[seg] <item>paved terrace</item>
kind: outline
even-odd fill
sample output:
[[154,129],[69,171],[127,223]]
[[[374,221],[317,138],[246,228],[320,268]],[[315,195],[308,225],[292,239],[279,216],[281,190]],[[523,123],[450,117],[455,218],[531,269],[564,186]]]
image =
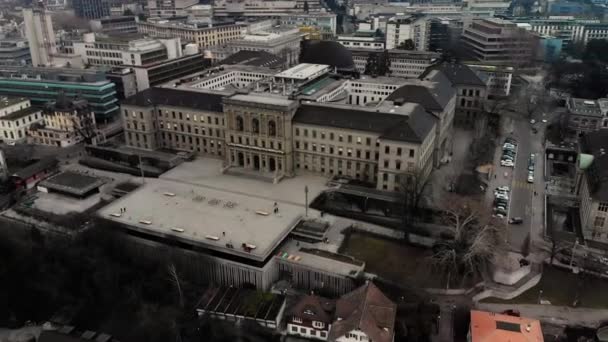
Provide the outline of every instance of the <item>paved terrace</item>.
[[[148,179],[145,185],[105,207],[98,212],[99,216],[124,225],[136,231],[164,238],[170,237],[182,242],[259,261],[263,261],[288,234],[302,216],[302,206],[278,202],[279,214],[273,214],[275,200],[251,196],[244,194],[163,179]],[[273,185],[257,181],[263,186],[271,187]],[[121,213],[121,208],[126,208],[126,212]]]

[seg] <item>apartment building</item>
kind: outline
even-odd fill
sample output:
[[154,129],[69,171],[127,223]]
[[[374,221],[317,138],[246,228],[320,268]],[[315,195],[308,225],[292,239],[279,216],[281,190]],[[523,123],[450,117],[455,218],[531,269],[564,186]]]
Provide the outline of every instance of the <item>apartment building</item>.
[[200,2],[197,0],[147,0],[147,8],[150,17],[168,17],[183,16],[188,14],[187,10],[190,7],[198,4]]
[[240,38],[246,33],[247,25],[243,24],[199,24],[174,23],[161,21],[159,22],[141,22],[137,23],[138,33],[149,35],[154,37],[167,38],[179,38],[184,42],[196,43],[201,50],[210,46],[226,44],[228,41]]
[[110,16],[110,5],[108,0],[72,0],[72,8],[74,9],[74,13],[79,17],[87,19],[95,19]]
[[580,153],[578,159],[578,171],[577,187],[580,198],[580,211],[581,223],[584,239],[607,244],[608,244],[608,156],[608,130],[600,130],[589,132],[582,136],[580,140]]
[[21,142],[26,140],[29,128],[34,124],[42,121],[42,112],[39,108],[32,107],[30,102],[27,98],[13,97],[8,97],[4,96],[0,98],[0,139],[4,142]]
[[29,131],[29,140],[31,143],[58,147],[68,147],[87,140],[89,138],[94,141],[97,130],[95,122],[95,115],[89,105],[88,101],[81,99],[69,99],[60,95],[57,101],[46,105],[44,110],[43,121],[40,123],[31,127]]
[[389,19],[386,25],[386,49],[394,49],[398,47],[407,40],[412,40],[417,51],[429,51],[430,33],[431,26],[427,18],[417,15],[398,15]]
[[[440,57],[439,53],[427,51],[414,51],[394,49],[388,51],[390,63],[391,77],[417,78]],[[370,54],[370,50],[349,48],[352,54],[353,61],[358,72],[363,73]]]
[[490,19],[475,19],[469,26],[465,28],[461,38],[461,42],[464,46],[465,50],[473,60],[494,64],[519,65],[530,62],[536,53],[536,40],[534,35],[513,23],[508,21],[496,18]]
[[137,33],[137,24],[139,20],[137,16],[124,16],[113,16],[90,20],[90,24],[91,28],[94,32],[98,32],[111,35],[130,34]]
[[[197,152],[223,159],[226,170],[243,170],[256,173],[275,182],[285,177],[292,177],[297,170],[308,170],[328,176],[343,175],[376,183],[378,189],[395,190],[400,184],[399,175],[413,169],[421,169],[430,174],[440,148],[447,150],[452,126],[455,96],[451,89],[435,88],[437,80],[416,80],[397,89],[409,95],[400,94],[396,100],[388,98],[394,89],[385,88],[375,104],[366,106],[349,104],[343,94],[362,87],[366,80],[352,80],[338,79],[329,75],[329,67],[323,65],[302,64],[277,74],[269,70],[268,74],[245,70],[245,66],[232,66],[218,71],[172,82],[160,88],[151,88],[123,102],[122,111],[124,116],[127,145],[152,150],[164,147]],[[394,86],[394,82],[372,83],[382,86]],[[238,82],[237,74],[247,78]],[[243,69],[237,72],[230,68]]]

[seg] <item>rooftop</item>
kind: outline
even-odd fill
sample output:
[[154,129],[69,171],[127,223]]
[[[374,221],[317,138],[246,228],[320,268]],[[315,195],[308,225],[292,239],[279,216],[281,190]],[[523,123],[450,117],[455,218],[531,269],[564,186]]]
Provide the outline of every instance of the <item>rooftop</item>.
[[431,65],[420,77],[420,79],[425,79],[428,77],[432,77],[431,73],[434,71],[438,71],[442,73],[449,79],[452,84],[457,85],[463,85],[486,86],[486,83],[468,66],[463,64],[453,63],[440,63],[442,64]]
[[177,89],[156,87],[154,88],[149,88],[137,94],[122,101],[122,104],[141,106],[164,105],[169,105],[179,107],[195,108],[199,110],[204,110],[214,112],[222,112],[222,96],[215,94],[209,94]]
[[399,103],[407,102],[421,104],[426,110],[433,111],[442,111],[453,97],[455,92],[446,76],[439,73],[431,73],[422,81],[411,81],[397,89],[386,98],[386,101],[391,101]]
[[8,114],[4,116],[0,117],[0,120],[17,120],[24,117],[37,112],[41,112],[41,108],[31,107],[27,107],[14,112]]
[[255,93],[251,94],[240,94],[234,95],[226,99],[228,101],[236,101],[248,103],[255,103],[276,106],[289,107],[297,102],[290,100],[285,97],[271,94],[267,94],[257,95]]
[[[123,224],[136,231],[165,238],[170,238],[208,249],[259,261],[264,261],[276,247],[289,233],[301,218],[302,206],[285,203],[278,204],[279,214],[273,214],[274,200],[255,198],[246,195],[203,186],[162,179],[150,179],[141,187],[100,210],[98,215],[109,220]],[[120,208],[126,208],[126,213],[120,214]]]
[[567,102],[567,106],[569,111],[573,114],[579,115],[598,116],[602,116],[602,112],[598,103],[596,100],[592,100],[579,98],[570,98]]
[[471,337],[471,342],[543,342],[543,337],[540,323],[538,320],[526,318],[473,310],[471,312],[471,325],[470,329]]
[[219,288],[208,288],[202,296],[196,308],[199,314],[208,313],[245,317],[252,319],[263,320],[279,320],[278,315],[282,313],[282,309],[285,303],[285,296],[268,293],[261,293],[253,289],[228,287],[221,287]]
[[23,102],[30,101],[26,98],[20,97],[7,96],[3,96],[1,97],[0,98],[0,109],[3,109]]
[[66,171],[49,178],[41,182],[40,185],[44,187],[74,194],[81,195],[101,186],[105,183],[102,179],[95,177],[78,173],[71,171]]
[[330,69],[329,65],[317,64],[301,63],[291,68],[279,73],[274,76],[280,78],[304,80],[310,79],[325,73]]
[[272,54],[265,51],[256,51],[242,50],[227,57],[227,58],[220,62],[222,64],[226,64],[231,65],[235,64],[253,66],[258,67],[262,67],[277,68],[282,67],[285,63],[285,59],[281,57]]

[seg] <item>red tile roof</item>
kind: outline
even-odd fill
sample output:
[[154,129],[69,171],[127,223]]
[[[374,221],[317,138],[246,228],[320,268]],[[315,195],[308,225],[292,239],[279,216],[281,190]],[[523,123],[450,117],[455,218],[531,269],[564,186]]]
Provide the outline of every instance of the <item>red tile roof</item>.
[[488,312],[472,310],[471,313],[471,325],[470,329],[471,337],[471,342],[544,342],[540,323],[538,320]]

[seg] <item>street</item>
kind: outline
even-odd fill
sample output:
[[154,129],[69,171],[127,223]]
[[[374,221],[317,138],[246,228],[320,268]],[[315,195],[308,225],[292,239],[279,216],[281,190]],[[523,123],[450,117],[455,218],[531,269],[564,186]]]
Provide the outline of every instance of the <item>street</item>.
[[[522,118],[503,118],[504,122],[497,146],[497,150],[495,154],[496,178],[491,181],[490,189],[505,185],[510,187],[508,215],[505,219],[516,217],[523,217],[523,223],[518,225],[507,225],[508,233],[508,242],[511,250],[516,252],[526,251],[525,242],[531,231],[531,240],[540,238],[542,231],[542,225],[544,212],[544,157],[542,141],[545,127],[545,123],[537,123],[533,125],[538,129],[538,133],[534,134],[530,122]],[[517,140],[517,149],[514,168],[500,166],[500,161],[502,154],[502,146],[506,137],[511,137]],[[532,152],[535,156],[534,183],[527,182],[528,174],[528,161]],[[491,202],[493,197],[490,190],[489,198]]]

